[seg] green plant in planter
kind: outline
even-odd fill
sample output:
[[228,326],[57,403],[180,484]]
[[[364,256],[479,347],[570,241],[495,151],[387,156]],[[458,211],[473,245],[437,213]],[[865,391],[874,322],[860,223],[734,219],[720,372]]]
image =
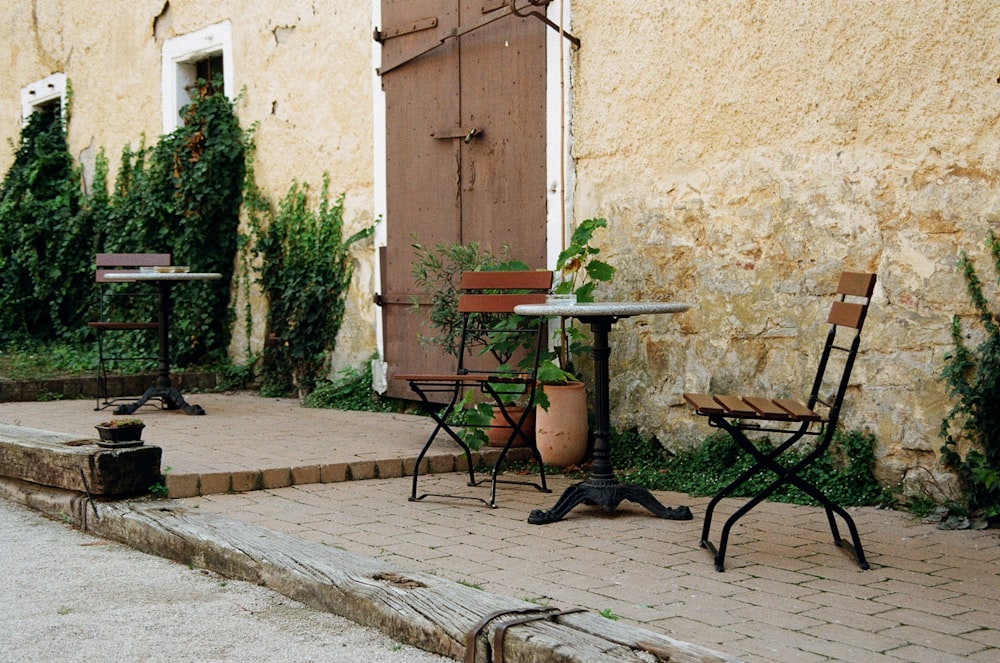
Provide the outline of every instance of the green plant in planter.
[[144,424],[143,420],[139,418],[129,418],[125,419],[113,419],[108,422],[105,422],[99,425],[111,428],[117,428],[130,427],[143,426]]
[[[499,253],[495,253],[474,242],[467,244],[438,244],[431,248],[420,244],[414,235],[412,245],[416,257],[410,272],[426,303],[414,296],[413,307],[429,306],[428,323],[433,333],[421,337],[421,341],[440,347],[445,353],[455,356],[459,354],[463,329],[463,316],[458,309],[461,274],[470,271],[526,271],[530,269],[524,262],[511,257],[509,247],[505,245]],[[519,367],[525,368],[524,363],[532,358],[522,351],[533,348],[536,335],[511,333],[521,328],[543,324],[540,319],[498,314],[477,313],[472,316],[466,329],[466,349],[482,355],[491,354],[500,372],[511,371],[512,362],[520,361]],[[483,429],[490,426],[494,416],[492,403],[481,401],[473,391],[466,391],[456,409],[457,416],[464,426],[460,434],[471,449],[477,449],[489,439]],[[522,392],[514,390],[511,385],[498,382],[492,385],[505,405],[524,405]]]
[[[438,346],[449,355],[457,356],[459,350],[462,325],[462,317],[458,310],[459,286],[462,273],[466,271],[520,271],[530,269],[526,264],[511,257],[509,246],[505,245],[497,255],[476,242],[444,244],[440,243],[430,248],[419,243],[414,235],[412,244],[415,254],[415,259],[411,267],[411,274],[415,284],[429,300],[429,325],[434,331],[433,335],[422,336],[421,341]],[[491,352],[491,339],[487,333],[482,333],[467,341],[471,347],[482,347]],[[419,309],[422,305],[418,298],[414,297],[412,303],[414,310]],[[489,327],[488,320],[480,320],[480,327]],[[505,359],[498,358],[498,363],[506,363]],[[498,347],[502,354],[505,349]]]
[[[607,221],[602,218],[590,218],[581,222],[572,233],[569,245],[559,254],[556,267],[560,280],[553,290],[554,294],[574,295],[577,302],[594,302],[594,291],[600,283],[610,282],[616,270],[612,265],[598,259],[600,248],[592,246],[593,235],[596,230],[607,227]],[[579,374],[575,366],[574,357],[587,355],[592,351],[587,335],[577,326],[570,324],[563,318],[558,329],[554,331],[556,338],[555,349],[540,364],[538,377],[542,384],[566,384],[579,380]],[[535,401],[546,410],[550,404],[542,389]]]
[[140,441],[144,427],[143,419],[135,418],[130,418],[126,419],[115,419],[96,425],[103,446],[107,446],[113,444],[136,442]]
[[583,221],[573,230],[569,245],[558,255],[556,268],[559,274],[559,281],[552,291],[556,294],[575,295],[578,302],[592,302],[594,290],[600,282],[610,282],[616,270],[612,265],[597,259],[601,249],[591,246],[594,232],[599,229],[608,227],[606,219],[600,218],[591,218]]

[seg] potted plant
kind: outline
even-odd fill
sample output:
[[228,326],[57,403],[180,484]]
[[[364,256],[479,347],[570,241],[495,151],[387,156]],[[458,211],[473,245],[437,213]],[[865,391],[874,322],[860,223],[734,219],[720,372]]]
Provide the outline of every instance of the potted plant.
[[[558,329],[554,331],[557,337],[554,352],[541,363],[538,376],[540,387],[537,400],[541,409],[536,414],[536,443],[543,461],[558,468],[580,464],[586,457],[589,432],[585,384],[579,379],[574,358],[589,354],[591,348],[583,331],[562,318]],[[559,282],[553,290],[555,294],[571,298],[575,302],[592,302],[594,291],[599,283],[610,281],[615,271],[614,267],[598,259],[601,249],[591,246],[594,230],[607,227],[606,219],[593,218],[582,221],[574,230],[569,244],[560,254],[557,261]]]
[[144,424],[141,418],[129,418],[127,419],[115,419],[95,425],[101,440],[97,443],[103,447],[117,447],[138,446],[143,443],[141,439]]

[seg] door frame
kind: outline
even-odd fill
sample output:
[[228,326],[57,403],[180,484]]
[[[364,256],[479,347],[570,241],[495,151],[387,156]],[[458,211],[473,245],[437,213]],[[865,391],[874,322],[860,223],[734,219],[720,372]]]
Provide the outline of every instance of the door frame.
[[[554,269],[558,256],[569,236],[573,217],[573,199],[567,193],[575,190],[575,170],[571,152],[572,143],[571,124],[572,114],[571,43],[554,30],[546,30],[546,251],[548,268]],[[373,152],[373,203],[376,222],[372,257],[375,277],[375,292],[382,292],[382,277],[379,256],[387,241],[386,224],[392,221],[387,217],[386,130],[385,96],[377,69],[381,64],[381,44],[372,39]],[[378,359],[372,360],[373,388],[381,394],[386,390],[387,365],[384,361],[384,324],[382,308],[377,308],[375,326]],[[567,31],[571,30],[571,0],[552,0],[548,6],[547,16]],[[372,0],[372,30],[381,29],[381,0]],[[533,20],[529,18],[507,17],[503,20]]]

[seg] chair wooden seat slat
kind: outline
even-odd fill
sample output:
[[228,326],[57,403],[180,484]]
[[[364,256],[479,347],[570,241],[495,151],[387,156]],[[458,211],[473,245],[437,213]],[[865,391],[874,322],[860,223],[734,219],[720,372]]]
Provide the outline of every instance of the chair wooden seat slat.
[[745,396],[742,400],[750,405],[758,415],[764,418],[777,419],[783,419],[790,418],[790,413],[779,405],[774,400],[765,397]]
[[[462,319],[457,368],[453,373],[398,374],[394,378],[406,381],[436,424],[420,453],[415,464],[410,501],[418,501],[430,496],[474,499],[496,508],[497,483],[511,483],[531,485],[543,492],[548,492],[543,464],[532,434],[521,429],[531,411],[527,407],[521,415],[511,415],[509,403],[514,396],[530,404],[534,401],[537,372],[545,335],[542,320],[535,318],[527,319],[513,314],[516,305],[544,302],[552,283],[552,271],[466,272],[461,275],[457,307]],[[466,392],[477,389],[486,401],[491,403],[510,428],[510,433],[492,468],[489,499],[466,495],[418,494],[418,481],[422,460],[441,432],[459,445],[465,455],[470,487],[478,485],[470,447],[458,430],[471,424],[461,419],[461,405]],[[500,480],[499,473],[513,443],[519,439],[526,439],[540,470],[539,482]],[[508,335],[514,335],[514,345],[523,356],[517,367],[508,365],[515,357],[485,352],[477,345],[485,338],[496,342]],[[431,398],[442,393],[447,401],[443,406]]]
[[[683,394],[684,398],[698,415],[707,417],[711,426],[720,428],[729,433],[737,444],[755,459],[755,464],[718,493],[707,506],[700,544],[712,552],[717,570],[723,571],[729,535],[734,524],[751,509],[786,484],[794,485],[824,506],[835,544],[849,551],[862,570],[869,568],[854,521],[846,511],[802,477],[802,472],[825,452],[831,443],[860,343],[860,336],[876,281],[874,273],[843,272],[837,287],[838,299],[833,302],[828,319],[830,326],[808,400],[804,403],[796,399],[766,397],[699,394]],[[718,503],[752,478],[766,471],[776,477],[725,521],[717,548],[710,540],[712,517]],[[818,443],[789,469],[779,463],[778,458],[806,435],[815,436]],[[757,431],[786,436],[768,451],[758,448],[748,436],[748,431]],[[821,400],[819,395],[827,383],[837,384],[836,395],[830,404]],[[834,515],[840,516],[848,526],[851,541],[841,538]],[[849,345],[837,344],[838,333],[852,334]],[[830,367],[831,357],[836,357],[842,366],[839,376]]]

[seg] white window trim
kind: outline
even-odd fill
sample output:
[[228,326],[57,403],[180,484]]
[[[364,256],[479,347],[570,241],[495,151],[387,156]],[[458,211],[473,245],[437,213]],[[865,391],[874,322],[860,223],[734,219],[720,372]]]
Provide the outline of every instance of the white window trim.
[[59,100],[62,113],[65,114],[66,98],[66,75],[62,73],[56,73],[21,88],[21,108],[22,122],[26,122],[31,115],[38,107],[57,99]]
[[187,34],[165,40],[162,47],[161,89],[163,132],[169,133],[181,125],[180,109],[189,103],[189,95],[185,88],[195,83],[196,70],[195,63],[218,54],[223,55],[224,94],[232,100],[235,90],[231,23],[227,20]]

